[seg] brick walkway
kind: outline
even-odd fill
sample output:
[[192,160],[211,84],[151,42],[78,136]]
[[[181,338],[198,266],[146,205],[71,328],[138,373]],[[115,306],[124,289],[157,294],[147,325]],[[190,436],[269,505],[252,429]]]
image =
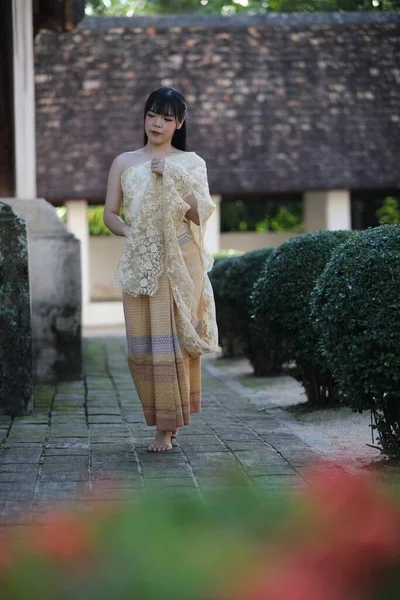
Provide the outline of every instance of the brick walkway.
[[201,413],[192,417],[191,427],[181,429],[173,451],[169,453],[147,453],[146,446],[153,437],[152,432],[145,424],[141,407],[133,387],[126,360],[125,340],[119,337],[85,340],[85,380],[38,387],[35,416],[17,418],[0,417],[0,524],[40,523],[41,513],[65,500],[72,506],[90,506],[91,502],[106,497],[111,489],[114,496],[124,498],[130,490],[162,489],[170,498],[190,494],[200,495],[210,487],[218,485],[221,475],[228,476],[230,485],[250,485],[269,492],[285,485],[302,489],[306,484],[309,471],[308,463],[317,457],[308,446],[279,421],[274,411],[259,412],[244,395],[232,388],[224,377],[207,358],[203,359],[203,392]]

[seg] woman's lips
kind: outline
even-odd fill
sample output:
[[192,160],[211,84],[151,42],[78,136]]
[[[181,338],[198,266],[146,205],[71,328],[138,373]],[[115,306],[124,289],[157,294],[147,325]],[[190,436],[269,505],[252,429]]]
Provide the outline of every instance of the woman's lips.
[[159,132],[151,131],[152,134],[156,136],[161,135],[161,132]]

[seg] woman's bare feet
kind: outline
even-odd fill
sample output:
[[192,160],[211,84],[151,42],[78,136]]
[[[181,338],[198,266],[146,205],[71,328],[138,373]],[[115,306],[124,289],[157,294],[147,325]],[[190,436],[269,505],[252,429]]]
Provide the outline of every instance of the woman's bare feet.
[[163,452],[172,450],[172,445],[171,441],[172,433],[171,431],[167,431],[157,430],[155,439],[148,445],[147,450],[150,452]]
[[172,432],[172,434],[171,438],[174,439],[177,437],[179,431],[179,427],[178,426],[176,430]]

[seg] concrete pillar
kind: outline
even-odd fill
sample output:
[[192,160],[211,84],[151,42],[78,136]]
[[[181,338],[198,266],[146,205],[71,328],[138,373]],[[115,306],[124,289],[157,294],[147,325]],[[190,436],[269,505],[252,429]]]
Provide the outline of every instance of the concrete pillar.
[[15,148],[15,182],[16,188],[15,193],[16,197],[28,199],[36,197],[36,155],[34,73],[32,0],[12,0],[13,40],[13,80]]
[[11,0],[13,27],[13,80],[15,151],[15,175],[16,197],[3,199],[27,222],[29,257],[29,275],[32,311],[33,362],[35,379],[44,381],[80,378],[82,373],[81,348],[81,308],[80,244],[69,232],[57,216],[53,207],[45,200],[37,198],[36,183],[36,151],[35,126],[33,17],[32,0]]
[[205,244],[209,251],[213,253],[219,251],[220,247],[220,231],[221,227],[220,222],[220,208],[221,196],[216,194],[211,196],[212,200],[216,204],[216,208],[211,216],[207,222],[206,228],[205,239]]
[[65,203],[67,211],[67,226],[73,235],[80,240],[81,246],[81,274],[82,296],[83,305],[90,302],[90,272],[89,241],[89,233],[87,211],[88,204],[86,200],[70,200]]
[[321,230],[351,230],[351,199],[349,190],[319,190],[317,191],[307,191],[303,193],[304,205],[304,228],[305,232],[311,232]]

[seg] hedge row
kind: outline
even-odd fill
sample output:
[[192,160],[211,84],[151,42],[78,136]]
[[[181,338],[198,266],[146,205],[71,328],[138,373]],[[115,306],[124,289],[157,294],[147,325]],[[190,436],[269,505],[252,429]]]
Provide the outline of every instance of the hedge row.
[[315,287],[312,302],[312,312],[325,358],[337,381],[342,395],[348,399],[354,409],[360,412],[369,408],[373,414],[381,445],[386,453],[400,455],[400,225],[385,225],[356,234],[335,251]]
[[294,375],[303,385],[309,402],[313,404],[330,404],[344,399],[356,410],[372,409],[382,448],[389,454],[400,454],[400,225],[386,225],[363,232],[324,231],[298,236],[274,250],[266,249],[218,262],[210,274],[216,295],[217,316],[223,351],[230,355],[245,353],[252,362],[256,375],[276,372],[285,363],[295,363]]
[[229,357],[245,355],[249,357],[258,376],[276,371],[276,367],[272,365],[263,351],[263,340],[259,338],[254,330],[251,315],[251,304],[250,297],[253,286],[266,260],[272,254],[273,250],[268,248],[247,253],[241,256],[233,256],[218,260],[210,273],[210,278],[213,286],[215,299],[218,323],[220,344],[223,350],[224,355]]
[[322,273],[334,249],[345,241],[352,233],[348,231],[322,231],[299,236],[285,243],[276,250],[268,262],[255,285],[252,298],[254,316],[257,326],[272,347],[277,348],[285,363],[295,361],[296,369],[292,372],[304,387],[308,399],[312,404],[331,403],[337,400],[337,387],[319,346],[318,336],[313,326],[310,311],[311,294],[317,279]]

